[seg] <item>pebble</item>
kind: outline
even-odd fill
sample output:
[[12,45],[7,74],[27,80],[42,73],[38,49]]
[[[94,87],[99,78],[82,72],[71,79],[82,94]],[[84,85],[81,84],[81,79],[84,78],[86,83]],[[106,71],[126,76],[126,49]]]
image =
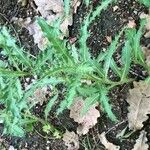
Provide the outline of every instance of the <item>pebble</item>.
[[113,11],[116,11],[119,7],[118,6],[114,6],[113,9]]

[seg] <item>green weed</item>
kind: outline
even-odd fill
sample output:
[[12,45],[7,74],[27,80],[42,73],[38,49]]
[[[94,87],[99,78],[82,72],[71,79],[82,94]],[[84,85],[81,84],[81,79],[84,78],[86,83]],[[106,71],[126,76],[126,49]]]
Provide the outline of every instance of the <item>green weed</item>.
[[[38,19],[38,23],[49,42],[47,47],[44,51],[40,52],[36,58],[34,58],[22,48],[17,45],[15,39],[11,37],[8,31],[5,27],[2,27],[0,31],[0,46],[1,50],[0,54],[6,59],[4,61],[0,61],[0,103],[2,107],[0,111],[0,118],[4,125],[4,134],[9,134],[17,136],[24,136],[25,132],[30,127],[37,121],[41,122],[43,125],[43,130],[47,132],[50,130],[54,136],[59,137],[60,132],[51,125],[47,120],[50,110],[57,100],[59,103],[58,92],[56,85],[62,83],[67,89],[64,94],[65,98],[61,102],[59,108],[56,112],[58,115],[71,106],[74,101],[74,97],[81,96],[85,99],[85,106],[82,113],[86,113],[91,106],[97,102],[101,105],[104,111],[112,121],[117,121],[117,116],[113,113],[108,94],[114,87],[135,80],[128,77],[129,71],[132,63],[139,64],[148,69],[147,65],[145,63],[144,56],[140,46],[140,39],[142,35],[142,31],[145,23],[142,20],[139,30],[122,28],[124,29],[118,34],[105,52],[102,51],[97,58],[93,58],[86,43],[87,39],[90,35],[88,31],[89,26],[102,11],[107,8],[109,4],[113,2],[113,0],[106,0],[86,17],[81,28],[79,40],[79,49],[74,45],[70,45],[67,40],[60,40],[61,33],[58,28],[48,25],[44,19],[40,18]],[[45,120],[38,118],[32,114],[32,110],[28,101],[29,97],[31,97],[36,89],[49,85],[53,86],[52,91],[53,96],[49,101],[45,109]],[[120,44],[119,39],[125,32],[126,36],[121,55],[121,66],[118,66],[113,57],[116,50]],[[24,78],[36,76],[39,78],[33,83],[31,83],[28,89],[23,89],[23,85],[22,82]],[[120,78],[116,81],[110,80],[109,73],[110,70]],[[66,13],[68,13],[68,7],[66,7]],[[89,84],[85,81],[90,81],[90,84]],[[66,0],[67,6],[69,2]]]

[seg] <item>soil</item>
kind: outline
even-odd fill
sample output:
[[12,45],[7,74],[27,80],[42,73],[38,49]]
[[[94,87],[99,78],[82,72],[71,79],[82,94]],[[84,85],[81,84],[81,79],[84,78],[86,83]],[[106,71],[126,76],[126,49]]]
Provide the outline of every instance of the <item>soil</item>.
[[[107,139],[111,142],[121,147],[121,150],[131,150],[135,142],[139,135],[140,130],[133,134],[128,138],[120,139],[116,137],[120,132],[128,126],[127,117],[127,109],[128,105],[126,99],[128,93],[128,89],[132,87],[132,84],[126,84],[117,87],[110,92],[111,102],[113,109],[114,113],[117,115],[119,122],[115,124],[102,112],[100,117],[96,126],[91,129],[89,133],[85,136],[80,137],[80,150],[101,150],[105,149],[100,142],[99,137],[100,133],[105,131]],[[127,24],[129,20],[135,20],[138,29],[140,20],[139,17],[142,12],[148,13],[148,11],[145,7],[139,4],[134,0],[118,0],[118,2],[109,6],[107,10],[102,12],[102,13],[90,26],[89,30],[91,34],[87,42],[87,43],[91,50],[93,57],[97,57],[97,56],[102,49],[108,47],[110,43],[107,39],[107,37],[111,37],[113,39],[116,34],[121,30],[121,28]],[[12,35],[17,36],[18,44],[22,45],[27,49],[34,55],[38,54],[39,49],[33,42],[33,37],[29,35],[27,29],[21,29],[13,23],[12,19],[14,16],[24,18],[29,17],[33,18],[37,13],[29,3],[23,7],[15,0],[0,0],[0,24],[8,26],[12,30]],[[51,135],[46,136],[42,131],[40,124],[36,124],[34,128],[34,132],[31,134],[27,134],[25,138],[20,138],[7,136],[2,135],[3,126],[0,126],[1,135],[0,142],[0,149],[7,150],[11,145],[18,150],[58,150],[67,150],[62,140],[53,139]],[[58,118],[54,118],[53,114],[50,117],[50,121],[54,126],[64,132],[66,128],[70,131],[75,131],[77,124],[70,119],[68,115],[68,111],[65,111],[63,115]],[[74,14],[74,20],[73,25],[69,27],[70,31],[70,38],[76,37],[78,40],[80,26],[88,11],[84,4],[81,4],[76,14]],[[146,76],[140,66],[133,66],[131,73],[130,71],[131,76],[138,80],[144,79]],[[144,124],[143,130],[147,131],[148,144],[150,145],[150,117]],[[34,113],[38,116],[43,117],[43,109],[45,108],[45,104],[41,105],[43,106],[37,105],[34,109]],[[150,39],[145,39],[143,38],[141,42],[146,46],[150,43]],[[93,0],[92,6],[95,7],[100,3],[100,0]],[[115,6],[118,9],[114,10]]]

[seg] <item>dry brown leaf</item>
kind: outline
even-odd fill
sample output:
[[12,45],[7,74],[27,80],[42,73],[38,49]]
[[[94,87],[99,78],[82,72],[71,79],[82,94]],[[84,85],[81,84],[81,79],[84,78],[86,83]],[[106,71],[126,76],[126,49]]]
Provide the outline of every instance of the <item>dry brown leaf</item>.
[[72,9],[72,13],[76,13],[77,12],[77,8],[80,6],[81,2],[81,0],[71,0]]
[[133,149],[131,150],[148,150],[149,147],[148,144],[145,143],[148,141],[146,136],[146,132],[145,131],[141,131],[139,138],[136,140],[136,144],[135,144]]
[[99,136],[101,143],[105,146],[106,150],[119,150],[120,148],[120,146],[114,145],[114,144],[109,142],[106,138],[105,136],[105,132],[104,132],[99,135]]
[[36,90],[33,94],[33,96],[28,99],[28,101],[31,105],[34,104],[40,103],[40,105],[43,105],[44,102],[47,101],[46,94],[48,94],[47,87],[42,87],[44,88],[40,88],[36,89]]
[[34,0],[35,3],[37,7],[37,11],[39,11],[42,17],[43,17],[47,20],[51,20],[54,15],[53,11],[54,12],[56,13],[56,16],[58,16],[62,15],[64,10],[63,6],[64,4],[63,5],[63,0]]
[[145,35],[144,35],[146,38],[150,38],[150,8],[149,10],[149,14],[142,13],[140,16],[140,18],[146,18],[147,22],[146,26],[145,27],[147,31]]
[[[42,17],[46,19],[49,24],[50,24],[57,19],[63,16],[64,14],[64,4],[63,0],[34,0],[34,2],[37,7],[36,11],[37,10],[40,13]],[[40,28],[37,24],[37,23],[32,21],[29,17],[25,19],[19,18],[13,18],[12,20],[19,24],[20,26],[25,27],[28,31],[29,29],[29,34],[33,36],[34,40],[34,43],[37,44],[40,49],[45,49],[48,42],[46,38],[44,38],[43,34]],[[77,8],[80,4],[81,3],[80,0],[72,0],[71,3],[71,10],[69,16],[65,18],[63,22],[62,22],[60,26],[60,30],[61,30],[64,36],[68,36],[69,35],[68,26],[71,25],[72,25],[73,19],[73,13],[75,13],[77,9]],[[25,1],[23,0],[18,0],[23,3]],[[61,38],[63,38],[62,36]]]
[[128,25],[127,23],[128,28],[135,28],[136,26],[135,20],[129,20]]
[[148,66],[150,66],[150,49],[146,47],[142,47],[142,49],[144,53],[146,60],[145,60]]
[[78,150],[79,148],[79,139],[78,135],[73,132],[70,132],[66,130],[66,131],[63,135],[63,140],[65,144],[66,145],[68,150]]
[[84,134],[82,135],[84,135],[88,133],[89,129],[93,127],[97,122],[97,118],[101,116],[100,115],[99,111],[95,108],[97,104],[96,104],[92,106],[91,107],[85,115],[81,115],[82,110],[84,105],[84,102],[82,98],[81,97],[77,97],[76,99],[75,97],[75,101],[74,103],[70,108],[70,117],[74,119],[75,122],[79,123],[79,125],[77,129],[77,133],[80,135]]
[[28,2],[28,0],[18,0],[18,3],[21,3],[22,6],[26,6]]
[[8,150],[18,150],[16,149],[12,146],[10,146]]
[[112,42],[112,37],[110,36],[106,36],[106,40],[110,43]]
[[127,101],[129,104],[130,105],[128,109],[129,111],[128,116],[129,128],[133,130],[137,130],[142,128],[143,126],[143,122],[147,120],[148,118],[147,114],[149,114],[150,112],[150,85],[144,82],[145,81],[141,81],[139,82],[134,82],[134,88],[130,90],[129,91],[129,95],[127,99]]

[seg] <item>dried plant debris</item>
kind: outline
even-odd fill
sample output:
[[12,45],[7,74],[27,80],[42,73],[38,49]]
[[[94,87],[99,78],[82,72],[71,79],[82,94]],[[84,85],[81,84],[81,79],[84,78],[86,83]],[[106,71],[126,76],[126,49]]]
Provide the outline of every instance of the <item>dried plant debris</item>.
[[99,137],[101,142],[105,147],[107,150],[119,150],[120,148],[120,146],[115,145],[112,143],[111,143],[106,139],[105,132],[104,132],[100,134]]
[[139,138],[136,140],[136,144],[135,144],[133,149],[131,150],[148,150],[149,147],[147,143],[146,142],[148,141],[146,136],[146,132],[145,131],[141,131]]
[[149,10],[149,14],[142,13],[140,16],[141,19],[145,18],[147,22],[145,27],[146,31],[146,34],[144,35],[146,38],[150,38],[150,8]]
[[39,88],[34,91],[36,92],[34,92],[32,97],[29,97],[28,102],[32,105],[34,105],[38,103],[41,105],[43,105],[44,102],[47,101],[46,95],[49,94],[47,90],[47,87],[42,87],[44,88]]
[[21,3],[22,6],[26,6],[28,2],[28,0],[18,0],[18,3]]
[[78,135],[73,132],[66,131],[63,135],[63,140],[65,144],[66,145],[68,150],[78,150],[79,148],[79,139]]
[[[142,49],[144,53],[145,57],[146,60],[145,60],[148,66],[150,66],[150,49],[146,47],[143,46]],[[149,46],[150,46],[150,45],[149,44]]]
[[12,146],[10,146],[8,150],[18,150],[16,149]]
[[[64,15],[64,11],[65,11],[64,7],[64,3],[63,0],[34,0],[36,7],[37,5],[36,11],[39,12],[42,17],[47,20],[48,23],[50,24],[55,21],[59,18],[62,18]],[[43,34],[40,28],[35,21],[31,20],[31,18],[29,17],[25,19],[19,18],[13,18],[13,22],[14,21],[21,26],[25,28],[29,31],[29,34],[33,36],[34,40],[34,43],[38,45],[39,49],[45,49],[47,44],[47,42],[46,38],[44,38]],[[73,13],[76,13],[77,8],[80,4],[80,1],[78,0],[72,0],[70,3],[71,6],[69,15],[64,17],[62,22],[60,24],[60,29],[64,36],[68,36],[69,33],[68,28],[69,25],[72,25],[73,21]],[[23,2],[25,1],[20,1]],[[36,15],[35,18],[37,17]]]
[[96,104],[89,108],[89,109],[86,114],[82,115],[82,111],[84,106],[84,101],[81,97],[77,97],[75,100],[74,104],[71,106],[70,111],[70,117],[74,119],[74,121],[78,123],[79,125],[77,129],[77,133],[80,135],[84,134],[82,135],[84,135],[88,133],[89,129],[93,127],[97,122],[97,118],[100,117],[100,113],[99,112],[95,107],[98,105]]
[[134,82],[134,88],[129,90],[129,95],[127,99],[127,101],[129,104],[130,105],[128,109],[129,110],[128,115],[129,128],[132,130],[138,130],[142,128],[143,126],[143,122],[147,120],[148,118],[148,116],[146,115],[150,114],[150,85],[147,83],[143,81],[139,81],[141,82]]

